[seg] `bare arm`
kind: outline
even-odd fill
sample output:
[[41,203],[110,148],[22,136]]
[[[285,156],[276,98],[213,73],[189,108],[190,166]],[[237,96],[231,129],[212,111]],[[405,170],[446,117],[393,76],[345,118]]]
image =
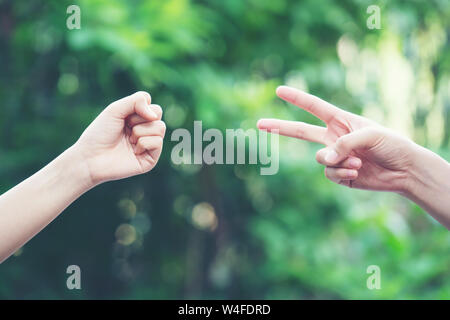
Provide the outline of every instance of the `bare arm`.
[[317,161],[325,166],[325,175],[334,182],[348,187],[372,190],[396,192],[414,201],[441,223],[450,229],[450,167],[449,163],[434,153],[416,144],[412,141],[368,119],[345,111],[317,97],[293,88],[282,86],[277,89],[278,96],[287,101],[315,115],[325,123],[326,127],[317,126],[299,122],[274,119],[261,119],[258,123],[259,129],[270,131],[277,130],[280,134],[322,144],[326,147],[317,152],[316,157]]
[[71,147],[48,165],[32,176],[4,194],[0,198],[0,261],[4,260],[53,220],[72,202],[93,186],[90,181],[89,174],[85,165],[74,147]]
[[162,141],[165,131],[165,125],[161,120],[162,112],[160,106],[151,104],[150,94],[143,92],[139,92],[110,104],[86,130],[76,143],[45,167],[35,174],[4,194],[0,196],[0,262],[3,261],[57,217],[62,211],[81,195],[93,187],[105,181],[114,180],[148,172],[157,164],[162,148]]
[[409,173],[408,181],[403,194],[408,198],[416,203],[429,213],[450,230],[450,164],[445,160],[429,150],[419,146],[413,152],[414,161]]

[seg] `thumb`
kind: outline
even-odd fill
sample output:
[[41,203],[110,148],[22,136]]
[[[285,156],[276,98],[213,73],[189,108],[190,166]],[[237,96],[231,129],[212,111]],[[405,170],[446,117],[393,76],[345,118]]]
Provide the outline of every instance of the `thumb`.
[[367,149],[377,145],[382,137],[382,131],[376,128],[365,128],[360,130],[354,131],[338,138],[334,144],[330,146],[328,151],[324,158],[325,162],[329,165],[333,165],[338,163],[342,161],[348,157],[353,150],[362,149]]
[[150,105],[151,101],[151,96],[146,92],[140,91],[112,103],[109,108],[113,113],[116,116],[122,119],[124,119],[132,114],[136,114],[149,121],[157,120],[158,117],[155,112],[151,109]]

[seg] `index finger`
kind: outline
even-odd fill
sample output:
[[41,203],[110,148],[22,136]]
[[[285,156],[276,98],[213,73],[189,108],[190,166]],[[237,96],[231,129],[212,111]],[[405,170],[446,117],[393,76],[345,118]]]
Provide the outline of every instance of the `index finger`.
[[257,123],[257,127],[261,130],[278,133],[278,134],[286,136],[326,145],[326,141],[325,137],[327,130],[326,128],[308,124],[303,122],[299,122],[286,120],[272,119],[260,119]]
[[282,99],[295,105],[314,115],[326,123],[328,123],[335,117],[337,113],[340,109],[325,101],[315,96],[294,88],[286,86],[279,86],[276,91],[277,95]]

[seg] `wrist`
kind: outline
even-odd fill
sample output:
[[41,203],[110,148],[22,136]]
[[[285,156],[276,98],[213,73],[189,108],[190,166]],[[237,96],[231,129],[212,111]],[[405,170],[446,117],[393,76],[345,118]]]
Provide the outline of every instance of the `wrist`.
[[415,145],[410,152],[411,158],[410,166],[407,170],[407,178],[404,185],[403,192],[407,197],[419,197],[425,189],[430,190],[437,189],[441,175],[446,172],[442,167],[446,165],[446,161],[441,158],[429,150],[418,145],[414,144]]
[[430,158],[430,151],[414,143],[409,154],[410,158],[410,164],[407,170],[407,177],[404,184],[402,191],[403,195],[411,199],[415,199],[420,196],[423,191],[422,190],[426,189],[428,184],[430,184],[431,180],[427,171],[432,162]]
[[77,182],[84,191],[86,191],[94,187],[101,182],[96,182],[91,172],[89,164],[83,152],[79,146],[76,144],[66,150],[62,155],[62,156],[67,163],[67,167],[71,167],[71,174],[76,182]]
[[418,145],[414,145],[416,146],[411,153],[412,158],[411,166],[408,171],[408,178],[402,194],[420,206],[442,223],[448,227],[450,226],[450,216],[448,216],[448,209],[450,206],[450,165],[447,161],[431,151]]
[[412,143],[413,146],[410,150],[408,155],[409,159],[409,164],[405,171],[406,173],[403,185],[400,193],[404,196],[411,199],[416,194],[417,194],[419,189],[423,188],[423,175],[421,167],[421,163],[425,155],[424,150],[421,150],[420,146]]

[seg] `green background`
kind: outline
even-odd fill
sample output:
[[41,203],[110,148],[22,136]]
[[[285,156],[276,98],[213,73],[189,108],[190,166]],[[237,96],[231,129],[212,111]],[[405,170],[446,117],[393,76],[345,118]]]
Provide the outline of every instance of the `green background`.
[[[327,181],[313,154],[320,146],[284,137],[280,138],[280,171],[274,176],[260,176],[258,165],[175,166],[170,160],[172,130],[181,127],[192,130],[193,120],[203,120],[203,128],[254,128],[259,117],[274,117],[320,123],[310,115],[275,98],[275,87],[283,83],[302,88],[347,110],[366,116],[405,134],[449,159],[450,115],[450,2],[446,0],[421,1],[305,0],[114,1],[0,1],[0,193],[4,192],[49,162],[78,139],[83,130],[107,104],[139,90],[150,91],[154,102],[162,106],[168,128],[163,154],[156,168],[149,174],[99,186],[80,198],[49,226],[0,266],[0,298],[75,299],[131,298],[144,299],[175,298],[374,299],[450,299],[450,233],[413,204],[395,195],[347,189]],[[80,266],[82,291],[66,289],[66,267],[73,264]],[[72,3],[81,7],[81,30],[66,29],[66,8]],[[381,290],[369,290],[366,285],[368,265],[381,267]],[[367,7],[374,4],[381,8],[381,30],[366,27]]]

